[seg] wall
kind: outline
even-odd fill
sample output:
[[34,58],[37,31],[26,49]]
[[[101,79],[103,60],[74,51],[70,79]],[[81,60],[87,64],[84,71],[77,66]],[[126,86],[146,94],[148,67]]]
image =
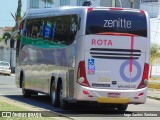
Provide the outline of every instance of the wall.
[[152,66],[152,71],[151,76],[154,77],[160,77],[160,65],[156,65],[158,66]]
[[147,11],[151,18],[155,18],[158,17],[159,11],[159,2],[155,3],[155,2],[151,3],[144,3],[140,4],[140,9]]
[[[11,64],[11,68],[12,72],[15,72],[16,60],[16,50],[15,49],[9,50],[11,49],[0,49],[0,61],[6,61],[10,63]],[[12,53],[12,57],[11,55]]]

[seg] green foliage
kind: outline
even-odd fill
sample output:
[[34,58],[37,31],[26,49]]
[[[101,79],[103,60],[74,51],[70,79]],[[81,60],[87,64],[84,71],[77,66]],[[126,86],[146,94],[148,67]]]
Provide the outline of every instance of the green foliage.
[[150,64],[153,65],[160,56],[160,47],[156,44],[151,44],[150,55]]
[[23,1],[19,0],[18,1],[17,13],[17,17],[21,18],[21,12],[22,2]]
[[[0,111],[6,111],[10,112],[11,111],[15,111],[15,114],[17,110],[19,113],[23,112],[21,113],[25,113],[25,111],[29,112],[28,109],[23,109],[25,108],[18,107],[12,104],[9,104],[5,102],[1,102],[0,100]],[[42,117],[1,117],[0,120],[56,120],[54,118]]]
[[1,43],[2,39],[0,36],[0,41]]
[[7,41],[10,39],[11,35],[9,32],[5,32],[2,37],[2,39],[6,40],[5,41],[5,44],[7,44]]

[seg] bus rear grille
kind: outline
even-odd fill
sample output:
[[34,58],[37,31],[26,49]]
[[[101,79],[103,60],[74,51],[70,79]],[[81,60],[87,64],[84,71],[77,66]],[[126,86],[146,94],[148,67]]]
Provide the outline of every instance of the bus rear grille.
[[118,49],[102,48],[91,48],[90,51],[91,56],[94,58],[109,59],[139,59],[140,55],[141,55],[141,51],[139,50],[137,50],[133,49],[135,50],[127,49]]

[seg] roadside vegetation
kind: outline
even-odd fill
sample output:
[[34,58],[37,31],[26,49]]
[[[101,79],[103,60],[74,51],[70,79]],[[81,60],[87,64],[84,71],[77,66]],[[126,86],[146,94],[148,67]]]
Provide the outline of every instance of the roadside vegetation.
[[[23,112],[28,111],[28,110],[14,105],[6,103],[7,102],[1,102],[0,100],[0,111],[15,111],[13,112],[18,111],[19,111]],[[31,118],[23,117],[1,117],[0,120],[56,120],[54,118],[42,117],[29,117]]]
[[27,111],[27,110],[13,105],[3,102],[0,102],[0,111]]
[[153,65],[157,65],[157,61],[160,57],[160,46],[157,45],[159,44],[151,44],[150,53],[150,76],[149,76],[151,79],[152,75],[151,77],[152,73],[152,69]]

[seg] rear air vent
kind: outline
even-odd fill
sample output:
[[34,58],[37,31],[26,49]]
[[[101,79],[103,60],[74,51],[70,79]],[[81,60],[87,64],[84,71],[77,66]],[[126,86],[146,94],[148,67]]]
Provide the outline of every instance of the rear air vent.
[[118,49],[102,48],[91,48],[90,51],[91,56],[94,58],[109,59],[139,59],[140,55],[141,55],[141,51],[139,50],[137,50],[133,49],[135,50],[127,49]]

